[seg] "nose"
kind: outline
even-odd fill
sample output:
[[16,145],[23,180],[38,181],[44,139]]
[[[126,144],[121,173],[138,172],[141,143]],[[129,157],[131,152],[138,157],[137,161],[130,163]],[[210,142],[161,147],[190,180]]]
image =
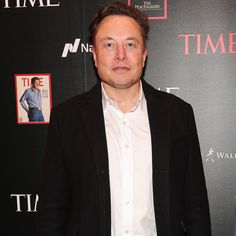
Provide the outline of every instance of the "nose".
[[117,45],[116,52],[116,60],[121,61],[125,60],[126,58],[126,53],[125,49],[123,45],[119,45],[118,47]]

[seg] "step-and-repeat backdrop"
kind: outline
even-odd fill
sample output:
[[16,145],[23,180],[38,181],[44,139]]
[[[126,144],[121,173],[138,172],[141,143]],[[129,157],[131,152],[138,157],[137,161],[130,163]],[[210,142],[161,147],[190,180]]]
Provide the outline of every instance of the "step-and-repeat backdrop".
[[[2,217],[0,230],[2,235],[19,235],[30,236],[35,235],[35,220],[37,216],[37,206],[40,199],[39,192],[39,179],[51,107],[70,97],[88,90],[97,82],[91,55],[91,46],[88,39],[88,26],[97,9],[110,1],[103,0],[0,0],[1,50],[1,68],[0,72],[1,86],[1,116],[2,120],[1,135],[1,213]],[[149,51],[145,74],[145,79],[156,88],[176,95],[192,104],[195,113],[209,197],[213,232],[213,236],[231,236],[232,232],[236,198],[236,34],[236,0],[145,0],[123,0],[148,13],[151,31],[148,46]],[[42,104],[41,104],[44,121],[34,122],[29,121],[22,97],[30,86],[32,77],[40,78],[37,82],[41,92]]]

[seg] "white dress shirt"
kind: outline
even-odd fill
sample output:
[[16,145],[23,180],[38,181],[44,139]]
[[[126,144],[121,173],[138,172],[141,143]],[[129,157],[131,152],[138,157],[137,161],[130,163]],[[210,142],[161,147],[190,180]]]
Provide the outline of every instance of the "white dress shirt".
[[111,236],[157,236],[154,211],[153,196],[152,171],[152,161],[151,138],[146,101],[142,89],[142,85],[140,81],[140,91],[139,98],[136,105],[129,112],[123,113],[112,99],[108,97],[102,85],[102,99],[106,134],[108,149],[110,186],[111,204]]

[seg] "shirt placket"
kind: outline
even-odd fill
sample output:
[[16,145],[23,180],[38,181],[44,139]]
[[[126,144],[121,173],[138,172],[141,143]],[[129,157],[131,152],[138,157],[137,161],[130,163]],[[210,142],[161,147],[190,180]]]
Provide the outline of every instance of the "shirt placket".
[[122,234],[126,236],[127,235],[132,235],[133,212],[132,206],[133,202],[133,155],[131,135],[131,131],[129,125],[128,114],[124,114],[122,117],[121,121],[122,139],[122,148],[121,146],[122,154],[122,169],[121,167],[122,175]]

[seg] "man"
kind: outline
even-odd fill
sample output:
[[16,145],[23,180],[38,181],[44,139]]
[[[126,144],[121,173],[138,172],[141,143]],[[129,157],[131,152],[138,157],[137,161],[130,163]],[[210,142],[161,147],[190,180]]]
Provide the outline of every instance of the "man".
[[20,103],[23,109],[27,112],[28,116],[29,122],[43,122],[44,120],[43,114],[42,111],[42,101],[41,90],[39,89],[40,83],[40,78],[36,77],[32,77],[31,80],[31,87],[25,90],[23,94],[20,99]]
[[99,10],[91,24],[90,30],[93,47],[93,58],[101,81],[91,91],[73,98],[58,106],[52,110],[48,136],[44,168],[44,175],[39,208],[39,235],[44,236],[97,236],[101,235],[112,236],[126,235],[139,236],[184,236],[186,231],[189,236],[210,236],[211,232],[208,200],[197,134],[192,110],[190,105],[175,96],[155,90],[141,78],[147,55],[146,43],[148,31],[147,20],[141,12],[123,3],[113,3]]

